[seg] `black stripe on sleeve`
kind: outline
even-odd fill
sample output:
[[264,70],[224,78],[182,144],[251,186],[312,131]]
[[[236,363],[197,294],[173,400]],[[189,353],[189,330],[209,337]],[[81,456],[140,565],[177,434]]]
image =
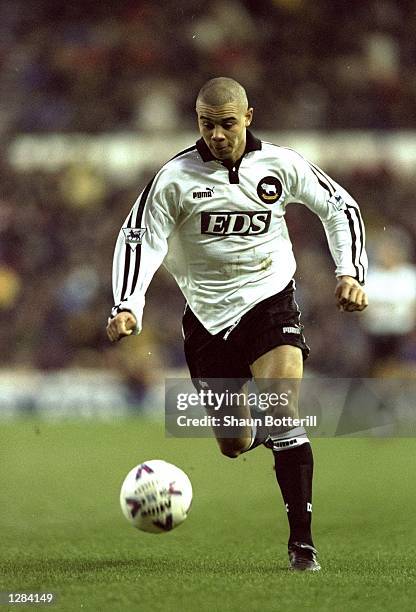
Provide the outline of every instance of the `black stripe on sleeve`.
[[353,217],[352,219],[351,209],[354,210],[352,206],[348,206],[344,211],[347,217],[351,234],[352,240],[352,261],[355,269],[356,275],[357,280],[360,281],[360,276],[358,267],[355,262],[356,262],[357,248],[357,238],[354,226]]
[[[148,184],[142,194],[139,205],[137,210],[136,219],[136,223],[135,227],[140,229],[142,221],[144,209],[150,190],[154,181],[155,176]],[[136,258],[131,290],[130,295],[134,293],[136,286],[139,273],[141,258],[141,244],[138,244],[136,250]]]
[[[144,189],[137,210],[135,225],[134,227],[139,228],[141,227],[142,219],[145,205],[151,188],[156,177],[155,175]],[[126,251],[124,273],[123,285],[121,297],[121,301],[126,300],[126,296],[130,267],[131,249],[126,247]],[[136,287],[140,267],[141,255],[141,244],[138,244],[135,253],[136,257],[131,289],[129,296],[133,293]],[[169,161],[172,161],[189,152],[197,149],[196,144],[178,153]],[[127,227],[131,228],[132,216],[133,212],[132,211],[128,222]]]
[[[355,268],[357,280],[362,283],[365,281],[365,270],[362,258],[364,247],[364,236],[365,236],[363,223],[358,206],[347,204],[346,210],[344,211],[347,217],[352,239],[352,261]],[[320,185],[332,196],[337,192],[337,187],[333,182],[320,168],[309,162],[307,162]],[[357,221],[359,228],[359,235],[357,236],[354,225],[353,213]],[[357,251],[359,251],[358,261],[357,259]]]
[[323,181],[321,177],[320,177],[318,173],[310,163],[309,165],[311,170],[317,179],[319,184],[328,192],[331,197],[335,192],[335,190],[331,189],[330,184]]
[[365,278],[365,270],[364,265],[362,262],[362,257],[364,249],[365,236],[365,232],[362,219],[359,210],[357,210],[357,215],[360,228],[361,236],[361,245],[359,257],[359,265],[361,266],[362,272],[362,277],[360,282],[364,283],[366,279]]
[[[126,243],[125,250],[125,258],[124,271],[122,291],[120,300],[123,301],[125,298],[125,293],[126,293],[129,274],[130,269],[130,265],[131,251],[130,247]],[[127,223],[127,228],[131,228],[132,220],[133,216],[133,212],[132,210]]]
[[314,164],[310,162],[308,162],[311,168],[317,176],[320,176],[322,181],[326,184],[329,190],[331,190],[331,195],[332,195],[337,192],[337,187],[334,182],[334,181],[331,180],[329,176],[324,173],[319,167]]
[[358,223],[359,229],[359,237],[358,237],[360,244],[359,250],[358,263],[359,269],[361,273],[358,278],[359,282],[365,282],[365,270],[364,265],[362,262],[362,256],[364,248],[365,235],[363,223],[358,206],[347,205],[348,208],[353,212]]

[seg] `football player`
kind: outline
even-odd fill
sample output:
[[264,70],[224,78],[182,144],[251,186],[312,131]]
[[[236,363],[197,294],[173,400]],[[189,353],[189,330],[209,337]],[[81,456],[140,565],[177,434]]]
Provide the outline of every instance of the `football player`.
[[[191,376],[196,386],[239,391],[253,378],[261,392],[281,394],[286,387],[290,399],[274,409],[273,414],[291,419],[298,417],[298,396],[304,361],[309,353],[295,296],[294,276],[296,265],[284,217],[287,205],[293,202],[304,204],[322,220],[335,266],[335,301],[343,312],[362,311],[368,305],[364,285],[367,266],[363,223],[357,203],[342,187],[295,151],[259,140],[249,129],[253,120],[253,109],[249,106],[245,89],[233,79],[222,77],[207,81],[197,96],[196,108],[200,137],[196,144],[179,153],[161,168],[139,196],[120,231],[114,255],[113,280],[115,303],[106,330],[112,343],[125,336],[140,333],[146,290],[156,270],[163,263],[171,273],[185,296],[186,306],[183,321],[184,349]],[[311,531],[313,456],[307,433],[303,427],[250,427],[250,408],[241,400],[233,411],[248,422],[230,433],[220,428],[215,431],[220,451],[233,459],[263,443],[274,455],[276,476],[287,511],[290,531],[288,545],[290,567],[295,570],[316,571],[320,569]]]

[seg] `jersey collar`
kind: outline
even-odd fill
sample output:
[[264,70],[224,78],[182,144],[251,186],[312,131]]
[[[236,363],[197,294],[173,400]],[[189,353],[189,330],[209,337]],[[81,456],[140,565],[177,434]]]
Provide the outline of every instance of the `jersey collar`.
[[[246,136],[246,145],[245,150],[243,156],[248,153],[262,149],[262,144],[261,140],[257,138],[247,129]],[[202,137],[196,142],[197,150],[201,157],[204,162],[212,161],[216,159],[212,154]]]

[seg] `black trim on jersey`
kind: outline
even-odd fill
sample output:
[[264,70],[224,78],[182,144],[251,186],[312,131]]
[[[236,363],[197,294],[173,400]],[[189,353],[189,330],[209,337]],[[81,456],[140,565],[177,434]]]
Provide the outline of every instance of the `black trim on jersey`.
[[[261,140],[257,138],[253,135],[251,131],[247,130],[246,135],[246,145],[245,150],[243,156],[247,153],[263,149]],[[216,159],[212,154],[202,137],[196,143],[196,147],[201,157],[204,162],[215,161],[221,161]]]
[[[365,273],[364,266],[361,261],[364,244],[364,231],[362,221],[358,209],[351,205],[347,204],[346,210],[344,211],[348,220],[352,238],[352,259],[356,272],[356,278],[362,284],[365,280]],[[355,231],[352,213],[354,211],[360,230],[360,234],[358,237]],[[355,263],[357,254],[357,246],[360,242],[358,264]]]
[[[332,186],[323,172],[322,172],[312,164],[309,162],[307,162],[310,167],[311,170],[317,179],[319,184],[332,196],[336,191],[336,189]],[[327,182],[324,181],[326,180]]]
[[336,186],[334,186],[333,182],[320,168],[309,161],[301,155],[295,150],[288,147],[285,147],[268,142],[266,143],[281,149],[285,149],[291,151],[295,153],[303,159],[309,166],[311,170],[317,179],[319,184],[332,196],[337,190]]
[[[142,220],[144,208],[146,202],[151,188],[153,184],[155,177],[153,177],[144,190],[137,210],[135,227],[140,229]],[[136,250],[136,257],[131,289],[130,294],[131,295],[133,294],[136,286],[138,277],[141,258],[141,244],[138,244]]]
[[[365,235],[364,228],[358,205],[346,204],[347,208],[343,211],[347,217],[352,241],[352,260],[356,273],[356,279],[363,285],[365,281],[365,268],[362,262],[362,257],[364,249]],[[328,193],[332,197],[337,191],[337,184],[317,166],[303,158],[308,165],[320,184]],[[355,213],[359,228],[359,237],[356,234],[352,215],[350,211],[354,211]],[[279,148],[283,148],[298,154],[298,152],[287,147],[281,147],[273,143],[266,143]],[[357,252],[357,246],[360,242],[359,251],[358,264],[355,263]]]
[[311,169],[315,170],[317,174],[316,175],[320,175],[322,182],[326,182],[326,183],[330,190],[332,189],[332,196],[337,190],[337,186],[331,178],[327,175],[325,173],[323,170],[311,162],[308,161],[308,163],[311,167]]
[[229,164],[223,163],[224,166],[228,169],[229,177],[229,183],[232,184],[239,184],[239,168],[241,164],[242,158],[241,158],[234,164]]
[[187,153],[197,149],[197,144],[193,145],[184,150],[183,150],[178,153],[167,162],[168,163]]
[[[356,278],[360,283],[364,283],[365,277],[365,270],[362,261],[362,255],[364,247],[364,229],[358,206],[354,206],[350,204],[346,204],[347,207],[344,211],[347,217],[352,239],[352,260],[356,273]],[[336,192],[336,187],[331,180],[320,168],[309,162],[308,161],[309,166],[316,177],[319,183],[332,197]],[[354,211],[359,227],[359,235],[356,234],[353,218],[352,211]],[[356,264],[357,250],[357,245],[359,245],[359,252],[358,261]]]
[[[147,185],[143,191],[137,210],[136,216],[135,227],[140,228],[141,226],[144,209],[150,190],[157,175],[155,175]],[[123,283],[121,298],[122,303],[126,298],[126,294],[130,269],[131,249],[126,246],[125,261]],[[132,295],[136,287],[139,273],[141,258],[141,244],[138,244],[135,253],[136,254],[134,270],[131,289],[128,297]],[[197,149],[196,144],[181,151],[171,158],[167,163],[185,154]],[[133,211],[132,211],[128,220],[127,227],[130,229],[132,221]]]
[[362,269],[362,278],[360,282],[364,283],[365,281],[365,270],[364,266],[362,262],[362,255],[364,250],[365,232],[363,223],[361,215],[359,209],[354,207],[353,209],[357,212],[356,213],[358,219],[358,223],[360,228],[361,240],[361,245],[359,257],[358,261]]
[[[123,279],[123,283],[121,295],[121,301],[125,300],[124,299],[124,295],[127,289],[128,278],[130,265],[131,249],[126,246],[125,253],[124,275]],[[133,215],[133,211],[131,211],[127,224],[127,228],[131,228],[132,219]]]
[[360,275],[358,267],[356,263],[357,247],[356,245],[357,241],[357,237],[355,231],[354,224],[350,210],[354,210],[353,207],[347,205],[347,207],[344,211],[347,217],[352,238],[352,246],[351,244],[352,252],[352,262],[354,266],[356,273],[356,279],[360,282]]

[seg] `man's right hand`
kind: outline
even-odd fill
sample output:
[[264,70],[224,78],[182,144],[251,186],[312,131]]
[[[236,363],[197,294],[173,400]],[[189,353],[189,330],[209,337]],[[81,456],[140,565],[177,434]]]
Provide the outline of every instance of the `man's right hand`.
[[135,316],[131,312],[127,311],[122,311],[114,317],[108,319],[108,324],[106,329],[108,338],[111,342],[115,342],[119,341],[123,337],[131,335],[136,326],[137,322]]

